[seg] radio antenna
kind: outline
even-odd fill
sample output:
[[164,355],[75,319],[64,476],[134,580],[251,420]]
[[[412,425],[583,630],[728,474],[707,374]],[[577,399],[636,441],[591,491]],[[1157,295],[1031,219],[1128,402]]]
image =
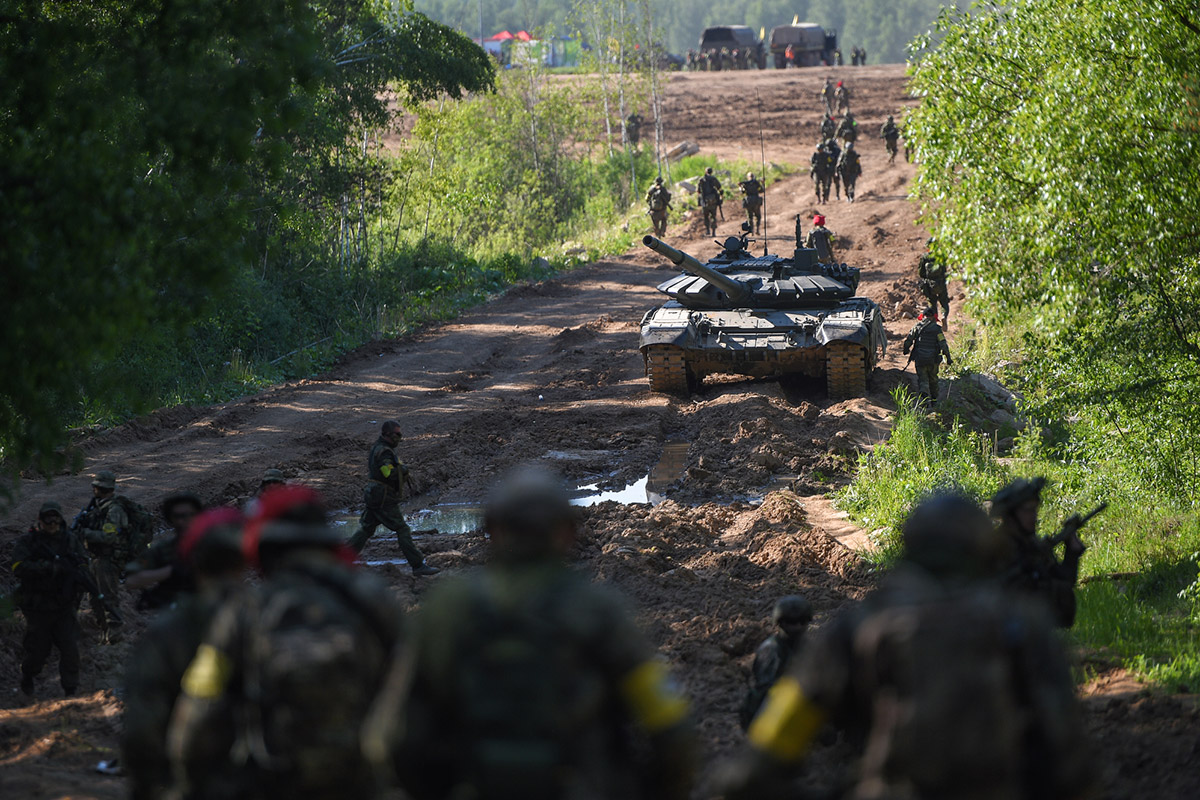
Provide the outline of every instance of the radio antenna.
[[761,213],[762,215],[762,233],[763,237],[764,257],[767,255],[768,225],[766,192],[765,144],[763,126],[763,114],[760,90],[756,87],[756,96],[758,107],[758,112],[760,132],[760,150],[761,172],[763,184],[763,196]]

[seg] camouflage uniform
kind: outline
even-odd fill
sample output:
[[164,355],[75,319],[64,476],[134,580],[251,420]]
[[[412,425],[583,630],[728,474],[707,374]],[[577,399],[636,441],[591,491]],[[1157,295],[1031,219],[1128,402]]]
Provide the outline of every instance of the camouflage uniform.
[[[120,582],[123,577],[126,564],[137,555],[128,514],[120,499],[114,493],[105,497],[94,497],[76,519],[76,528],[92,558],[93,576],[101,594],[110,599],[113,604],[118,603]],[[107,637],[110,628],[118,628],[122,624],[114,620],[110,621],[102,603],[93,595],[90,602],[94,617]],[[110,484],[115,487],[115,482],[110,473],[101,472],[92,486]]]
[[945,337],[933,313],[929,309],[906,336],[903,347],[903,353],[908,354],[911,349],[916,372],[918,393],[933,401],[938,400],[938,372],[943,355],[948,365],[953,363]]
[[838,114],[844,111],[848,112],[850,108],[850,92],[840,81],[835,92]]
[[780,629],[757,647],[752,666],[749,684],[740,712],[740,722],[743,730],[747,729],[760,708],[770,689],[785,673],[789,664],[793,662],[805,640],[804,633],[813,616],[812,606],[805,598],[798,596],[788,596],[777,602],[773,611],[773,621]]
[[848,202],[853,202],[855,198],[856,184],[858,178],[862,172],[861,164],[857,150],[848,145],[839,158],[837,165],[837,173],[845,188]]
[[821,146],[826,149],[829,155],[828,161],[832,164],[833,175],[832,180],[832,184],[836,198],[840,199],[841,195],[841,182],[837,167],[842,151],[835,138],[828,138],[822,142]]
[[[479,800],[656,797],[686,799],[690,790],[692,742],[687,701],[675,688],[621,598],[566,567],[561,558],[563,524],[573,526],[566,494],[547,502],[536,485],[531,491],[515,490],[507,512],[490,503],[485,517],[493,548],[492,562],[479,574],[439,585],[424,599],[404,661],[397,664],[365,727],[364,748],[381,770],[395,769],[403,789],[417,799],[471,797]],[[638,742],[652,750],[648,762],[635,767]]]
[[347,543],[356,551],[361,552],[380,524],[396,533],[398,546],[414,572],[425,568],[424,556],[413,542],[411,529],[405,521],[400,507],[402,482],[408,478],[408,468],[399,460],[393,447],[382,436],[373,444],[368,457],[368,470],[370,482],[364,490],[365,507],[359,521],[359,526]]
[[58,516],[59,526],[56,532],[34,528],[18,538],[13,547],[11,569],[19,583],[14,598],[26,620],[26,630],[22,642],[22,690],[31,695],[34,681],[54,648],[58,648],[60,680],[65,695],[73,695],[78,686],[80,662],[77,611],[81,589],[75,575],[78,570],[86,569],[87,556],[77,538],[68,531],[58,503],[46,503],[39,514],[39,527],[43,516]]
[[893,164],[898,150],[898,140],[900,136],[900,128],[895,124],[893,116],[889,115],[886,122],[881,126],[880,137],[885,140],[885,144],[886,150],[889,155],[888,163]]
[[697,192],[703,213],[706,235],[716,235],[718,211],[723,199],[723,191],[720,181],[714,176],[709,168],[699,181],[697,187]]
[[824,105],[826,116],[832,117],[834,113],[835,97],[835,89],[831,79],[827,78],[824,84],[820,94],[821,99]]
[[629,115],[626,120],[626,132],[630,145],[636,148],[640,140],[640,132],[644,119],[640,114],[635,112]]
[[359,726],[383,681],[399,642],[400,612],[387,585],[370,574],[352,570],[326,550],[294,548],[278,557],[261,585],[249,589],[220,609],[203,644],[184,674],[181,694],[171,722],[168,744],[177,779],[185,792],[212,798],[230,790],[225,782],[233,778],[236,798],[302,797],[311,800],[373,797],[375,787],[360,753]]
[[834,138],[837,127],[837,123],[832,116],[826,115],[822,121],[820,127],[820,136],[822,140]]
[[[725,771],[726,798],[764,795],[764,786],[805,755],[824,720],[832,721],[862,750],[855,787],[844,796],[851,798],[1010,800],[1083,797],[1091,782],[1080,711],[1062,648],[1044,615],[986,581],[987,550],[994,547],[994,534],[982,510],[967,498],[953,498],[954,504],[971,508],[969,519],[942,497],[922,503],[909,519],[924,513],[930,539],[919,556],[906,522],[904,560],[867,601],[832,623],[803,655],[798,669],[778,682],[747,733],[752,746],[735,769]],[[956,546],[954,535],[968,540]]]
[[810,176],[813,180],[817,203],[828,202],[828,197],[836,168],[836,160],[825,146],[819,146],[810,157]]
[[666,232],[668,215],[672,197],[671,193],[662,183],[661,178],[656,178],[655,183],[647,190],[646,199],[649,209],[649,213],[655,235],[660,237],[665,236]]
[[919,286],[922,293],[931,305],[941,305],[943,320],[948,319],[949,307],[947,272],[945,265],[937,262],[929,252],[921,256],[918,262],[918,268]]
[[858,131],[857,123],[852,114],[848,113],[839,124],[835,134],[836,138],[842,139],[845,143],[853,143],[857,141]]
[[754,232],[760,231],[764,188],[762,182],[750,173],[745,181],[739,182],[739,188],[743,195],[743,206],[747,213],[747,220]]
[[817,224],[808,232],[803,246],[818,250],[818,260],[822,263],[835,263],[835,258],[833,252],[834,234],[821,224]]

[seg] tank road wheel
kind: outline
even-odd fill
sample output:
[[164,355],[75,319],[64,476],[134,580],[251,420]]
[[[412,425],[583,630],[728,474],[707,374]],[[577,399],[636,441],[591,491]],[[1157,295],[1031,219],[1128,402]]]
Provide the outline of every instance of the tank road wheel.
[[656,392],[687,396],[692,386],[690,371],[687,366],[683,352],[678,347],[664,346],[653,346],[647,348],[645,355],[646,369],[651,391]]
[[868,372],[865,348],[848,342],[835,342],[828,345],[826,352],[827,385],[829,398],[837,400],[866,396]]

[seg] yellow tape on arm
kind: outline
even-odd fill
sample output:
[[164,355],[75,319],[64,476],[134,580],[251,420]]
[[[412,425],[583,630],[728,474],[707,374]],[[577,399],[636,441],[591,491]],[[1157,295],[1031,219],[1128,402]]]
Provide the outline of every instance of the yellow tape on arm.
[[667,729],[683,720],[687,715],[689,708],[687,700],[671,686],[666,665],[656,659],[643,663],[627,675],[621,686],[622,694],[635,719],[649,731],[653,733]]
[[762,709],[752,722],[747,735],[753,745],[783,762],[793,762],[799,760],[808,750],[816,734],[825,720],[825,713],[809,702],[799,684],[794,678],[784,676],[772,687]]
[[386,478],[390,477],[393,471],[393,465],[389,464],[385,464],[380,467],[380,471],[382,475]]
[[210,645],[205,644],[200,646],[195,657],[185,673],[181,683],[182,690],[189,697],[206,700],[218,698],[224,694],[232,672],[232,664],[229,657]]

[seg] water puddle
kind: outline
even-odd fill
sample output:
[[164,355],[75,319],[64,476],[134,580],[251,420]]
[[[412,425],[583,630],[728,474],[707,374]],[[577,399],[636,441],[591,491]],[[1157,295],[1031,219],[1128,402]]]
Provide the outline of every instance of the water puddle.
[[690,442],[682,441],[669,441],[664,444],[660,459],[646,477],[621,489],[603,490],[595,483],[578,487],[579,496],[572,499],[572,504],[585,507],[608,501],[614,501],[624,505],[633,504],[644,504],[657,505],[664,501],[667,490],[683,476]]
[[[405,520],[413,531],[413,538],[418,541],[435,537],[460,536],[479,530],[482,526],[483,511],[481,506],[475,504],[459,503],[445,503],[405,514]],[[330,523],[343,529],[348,537],[358,526],[359,514],[346,509],[334,513]],[[375,538],[388,536],[390,532],[381,526],[376,531]]]

